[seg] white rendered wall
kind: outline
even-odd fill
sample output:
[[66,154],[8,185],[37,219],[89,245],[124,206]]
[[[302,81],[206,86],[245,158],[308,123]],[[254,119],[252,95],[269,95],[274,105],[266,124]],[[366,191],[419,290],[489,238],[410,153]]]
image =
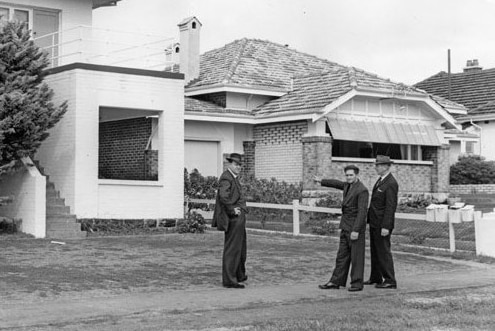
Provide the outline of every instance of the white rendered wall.
[[[48,76],[48,80],[58,98],[70,99],[70,108],[63,121],[54,128],[52,136],[43,146],[38,157],[63,197],[71,208],[71,212],[79,218],[169,218],[183,217],[183,169],[184,157],[183,80],[77,69],[65,72]],[[155,111],[159,113],[158,143],[159,157],[159,182],[113,181],[98,179],[98,143],[99,111],[101,107]]]
[[34,236],[37,238],[44,238],[46,235],[46,178],[40,174],[34,166],[27,166],[10,175],[2,177],[2,185],[0,185],[0,196],[14,196],[14,201],[4,206],[0,206],[0,215],[5,217],[22,219],[20,231]]
[[[481,122],[475,122],[482,128],[480,140],[481,140],[481,155],[487,159],[485,160],[495,160],[495,148],[493,144],[495,140],[495,121],[491,120],[489,123]],[[478,133],[479,135],[479,130]]]
[[[217,176],[221,174],[222,170],[223,156],[226,153],[232,153],[234,152],[243,154],[243,142],[245,141],[252,140],[252,125],[227,123],[195,121],[187,120],[185,123],[184,134],[186,140],[218,142],[220,151],[217,157],[216,155],[219,167]],[[193,150],[189,150],[190,153],[197,153]],[[209,160],[205,158],[205,162],[209,162]]]

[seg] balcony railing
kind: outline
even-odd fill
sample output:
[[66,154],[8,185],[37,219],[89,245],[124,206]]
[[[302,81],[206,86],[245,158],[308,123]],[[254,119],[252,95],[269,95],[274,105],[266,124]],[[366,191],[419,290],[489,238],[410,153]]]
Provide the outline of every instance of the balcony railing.
[[77,26],[72,28],[34,38],[35,43],[48,53],[51,67],[65,65],[77,62],[153,70],[163,70],[178,62],[178,54],[174,51],[178,45],[174,38],[168,38],[158,35],[136,33],[96,28],[85,26]]

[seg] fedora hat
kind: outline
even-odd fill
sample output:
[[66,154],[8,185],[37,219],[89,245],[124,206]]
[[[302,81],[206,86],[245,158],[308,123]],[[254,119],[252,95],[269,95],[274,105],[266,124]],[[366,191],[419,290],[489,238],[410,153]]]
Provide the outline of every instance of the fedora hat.
[[375,163],[375,165],[384,164],[393,164],[393,162],[390,158],[389,156],[379,155],[377,155]]
[[229,157],[226,157],[227,161],[231,162],[229,163],[235,162],[239,164],[242,164],[241,160],[242,158],[240,154],[236,153],[231,153]]

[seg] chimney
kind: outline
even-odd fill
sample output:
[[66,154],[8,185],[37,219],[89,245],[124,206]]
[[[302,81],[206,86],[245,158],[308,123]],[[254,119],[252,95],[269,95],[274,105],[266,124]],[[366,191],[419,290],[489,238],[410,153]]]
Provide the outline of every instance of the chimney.
[[483,68],[479,65],[479,63],[478,59],[475,59],[471,60],[467,60],[466,66],[467,67],[463,68],[463,72],[477,72],[482,71]]
[[176,47],[179,49],[180,65],[180,72],[185,75],[185,84],[196,78],[198,78],[200,69],[199,65],[200,57],[200,32],[202,24],[196,17],[190,17],[185,19],[180,23],[178,24],[180,32],[180,46]]

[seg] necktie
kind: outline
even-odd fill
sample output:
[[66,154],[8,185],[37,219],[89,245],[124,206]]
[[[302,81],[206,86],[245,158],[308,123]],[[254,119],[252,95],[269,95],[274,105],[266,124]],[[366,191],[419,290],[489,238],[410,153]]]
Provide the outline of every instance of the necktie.
[[381,183],[382,179],[380,176],[379,178],[375,184],[374,189],[376,189],[379,185]]

